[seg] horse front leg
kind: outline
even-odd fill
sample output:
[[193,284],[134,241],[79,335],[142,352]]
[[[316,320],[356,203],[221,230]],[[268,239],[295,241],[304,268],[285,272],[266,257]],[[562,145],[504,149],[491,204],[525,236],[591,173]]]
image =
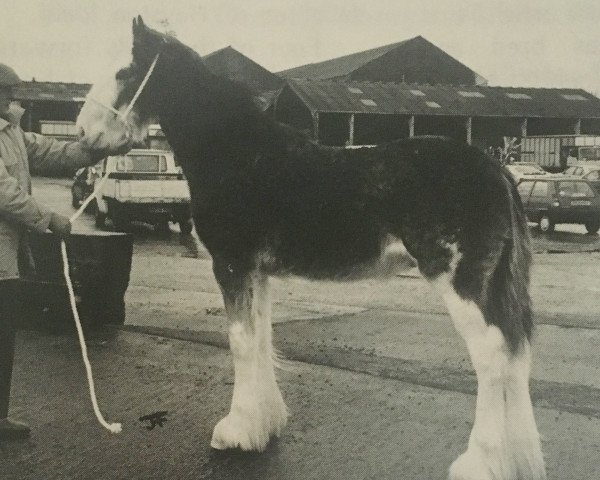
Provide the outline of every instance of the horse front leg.
[[261,451],[265,449],[271,436],[278,436],[287,423],[287,410],[276,381],[274,357],[272,343],[271,310],[268,277],[258,270],[238,276],[228,264],[224,270],[215,265],[215,273],[223,294],[224,302],[229,322],[229,339],[234,365],[234,385],[230,411],[214,428],[211,445],[215,449],[241,448],[243,450]]

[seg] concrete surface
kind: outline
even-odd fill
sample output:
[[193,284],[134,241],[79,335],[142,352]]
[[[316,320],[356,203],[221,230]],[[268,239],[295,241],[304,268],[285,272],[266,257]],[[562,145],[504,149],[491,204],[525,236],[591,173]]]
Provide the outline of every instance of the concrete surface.
[[[0,444],[0,471],[5,479],[79,479],[83,480],[152,479],[290,479],[336,479],[353,480],[378,479],[445,479],[447,466],[464,449],[472,422],[475,397],[468,394],[306,363],[290,362],[280,374],[280,384],[293,416],[283,435],[262,454],[211,451],[209,444],[212,426],[226,412],[232,387],[232,374],[226,350],[197,343],[127,332],[93,337],[88,341],[101,408],[108,421],[123,422],[123,432],[115,435],[102,429],[93,416],[76,340],[25,332],[19,335],[12,415],[26,420],[34,427],[31,440]],[[587,480],[597,478],[600,419],[549,408],[535,408],[548,464],[549,479]],[[166,409],[167,423],[150,430],[139,419],[142,415]]]

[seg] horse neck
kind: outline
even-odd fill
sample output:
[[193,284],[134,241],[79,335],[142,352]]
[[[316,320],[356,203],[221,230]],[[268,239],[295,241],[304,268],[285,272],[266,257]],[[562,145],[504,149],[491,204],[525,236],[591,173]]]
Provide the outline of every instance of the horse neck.
[[250,100],[245,101],[242,97],[238,104],[230,102],[212,102],[208,107],[199,102],[195,102],[185,98],[184,88],[181,95],[169,102],[161,116],[160,120],[169,142],[176,154],[182,158],[193,157],[195,162],[207,162],[216,161],[221,163],[227,159],[233,162],[250,158],[261,150],[283,144],[285,135],[276,123],[252,105]]

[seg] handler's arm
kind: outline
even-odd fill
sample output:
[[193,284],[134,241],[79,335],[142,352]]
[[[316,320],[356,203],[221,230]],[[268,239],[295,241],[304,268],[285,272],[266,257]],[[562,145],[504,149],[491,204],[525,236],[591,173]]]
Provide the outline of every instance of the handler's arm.
[[47,229],[51,219],[51,213],[38,204],[27,192],[20,187],[18,181],[8,173],[3,159],[0,157],[0,216],[14,222],[22,224],[32,229],[43,232]]
[[60,141],[31,132],[24,132],[24,140],[31,170],[37,174],[46,175],[67,174],[71,174],[77,169],[81,167],[92,165],[97,162],[102,158],[99,153],[88,149],[84,144],[76,141]]

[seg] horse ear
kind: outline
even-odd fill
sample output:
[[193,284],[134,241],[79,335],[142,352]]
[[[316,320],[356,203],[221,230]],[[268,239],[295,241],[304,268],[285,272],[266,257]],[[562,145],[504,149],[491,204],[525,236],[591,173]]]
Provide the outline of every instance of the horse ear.
[[139,14],[138,17],[133,19],[132,26],[132,30],[134,34],[141,31],[145,29],[145,25],[141,16]]

